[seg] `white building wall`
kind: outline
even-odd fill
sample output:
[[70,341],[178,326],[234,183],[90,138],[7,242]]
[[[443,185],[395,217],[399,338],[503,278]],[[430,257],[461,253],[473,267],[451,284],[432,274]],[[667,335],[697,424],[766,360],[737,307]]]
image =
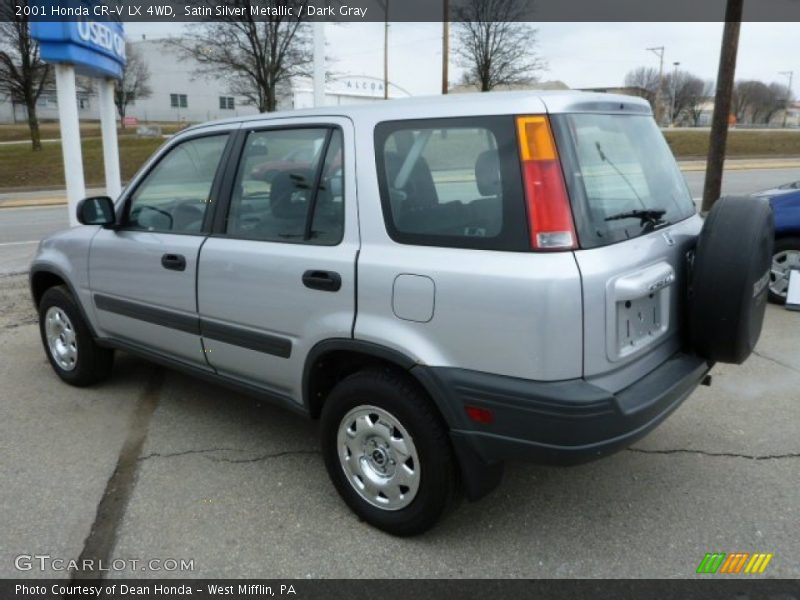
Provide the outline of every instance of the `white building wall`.
[[[150,70],[149,86],[153,92],[150,97],[136,100],[127,107],[127,116],[135,117],[142,121],[178,121],[199,122],[258,113],[256,106],[246,105],[243,97],[234,97],[234,109],[220,109],[220,96],[232,96],[227,91],[225,82],[221,80],[195,75],[194,71],[198,64],[192,60],[180,60],[175,49],[163,40],[147,40],[132,43]],[[187,98],[187,108],[171,107],[171,94],[185,94]]]

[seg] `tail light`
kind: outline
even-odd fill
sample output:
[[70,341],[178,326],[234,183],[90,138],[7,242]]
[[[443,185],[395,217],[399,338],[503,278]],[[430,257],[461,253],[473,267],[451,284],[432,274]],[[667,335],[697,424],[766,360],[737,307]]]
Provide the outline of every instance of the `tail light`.
[[577,239],[568,196],[555,143],[547,117],[542,115],[535,116],[521,116],[516,119],[531,238],[532,248],[540,250],[561,250],[577,248]]

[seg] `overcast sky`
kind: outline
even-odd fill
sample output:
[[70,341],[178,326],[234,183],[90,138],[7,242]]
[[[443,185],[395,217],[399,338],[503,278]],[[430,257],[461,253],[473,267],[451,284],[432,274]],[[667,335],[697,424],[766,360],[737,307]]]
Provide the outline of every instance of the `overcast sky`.
[[[646,51],[646,47],[665,46],[665,69],[672,69],[676,60],[684,68],[705,79],[715,79],[723,25],[718,23],[538,23],[539,35],[538,52],[548,63],[549,69],[540,75],[543,80],[560,80],[574,88],[622,85],[625,73],[639,65],[658,67],[658,58]],[[441,90],[441,23],[392,23],[389,34],[390,80],[415,95],[436,94]],[[796,95],[800,85],[800,54],[797,50],[798,23],[743,23],[736,78],[751,78],[788,83],[781,71],[796,71],[793,86]],[[328,69],[342,75],[363,75],[382,77],[383,23],[326,24]],[[139,23],[127,23],[128,38],[135,40],[146,34],[149,39],[183,34],[190,35],[192,25]],[[460,70],[451,56],[451,85],[457,80]]]

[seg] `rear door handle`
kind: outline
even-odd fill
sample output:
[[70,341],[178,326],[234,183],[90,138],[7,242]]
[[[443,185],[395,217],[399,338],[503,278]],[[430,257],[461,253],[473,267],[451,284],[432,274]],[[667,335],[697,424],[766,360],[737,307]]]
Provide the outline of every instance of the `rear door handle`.
[[336,272],[320,270],[308,270],[303,273],[302,280],[304,285],[309,288],[324,291],[329,291],[333,292],[338,291],[341,287],[341,276]]
[[184,256],[179,254],[164,254],[161,259],[161,263],[164,268],[171,270],[184,271],[186,267],[186,260]]

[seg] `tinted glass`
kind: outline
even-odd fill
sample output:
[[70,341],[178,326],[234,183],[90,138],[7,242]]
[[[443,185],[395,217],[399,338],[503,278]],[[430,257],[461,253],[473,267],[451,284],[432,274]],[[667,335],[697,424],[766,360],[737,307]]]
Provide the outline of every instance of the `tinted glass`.
[[[340,131],[323,128],[260,130],[249,134],[240,162],[225,231],[231,236],[269,241],[300,242],[329,245],[336,244],[341,240],[344,220],[344,193],[342,179],[342,136]],[[319,177],[319,187],[314,191],[314,183]],[[324,156],[326,141],[330,135],[327,152]]]
[[153,231],[187,233],[200,232],[207,207],[214,178],[229,135],[225,134],[199,138],[183,142],[169,151],[136,189],[130,203],[127,222],[127,228]]
[[376,131],[376,148],[379,177],[387,229],[393,238],[404,243],[466,247],[506,249],[517,245],[525,227],[518,154],[513,131],[513,122],[509,116],[477,119],[454,119],[388,123],[379,125]]
[[650,116],[580,114],[560,116],[560,145],[569,145],[561,157],[571,155],[573,160],[564,160],[565,173],[573,202],[582,202],[586,223],[581,234],[581,246],[589,247],[611,243],[635,237],[650,230],[637,218],[608,219],[629,211],[663,210],[665,223],[674,223],[695,214],[695,207],[684,179],[662,134]]

